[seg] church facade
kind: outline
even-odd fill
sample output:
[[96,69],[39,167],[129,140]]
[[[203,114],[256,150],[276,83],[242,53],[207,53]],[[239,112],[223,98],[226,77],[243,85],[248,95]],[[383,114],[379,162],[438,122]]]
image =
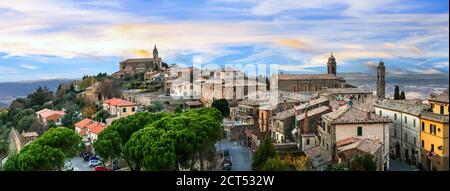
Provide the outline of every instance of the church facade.
[[333,88],[341,88],[352,87],[347,84],[344,78],[337,76],[337,65],[335,57],[331,55],[328,60],[327,65],[327,74],[278,74],[278,89],[284,91],[298,93],[306,93],[322,91],[326,89]]

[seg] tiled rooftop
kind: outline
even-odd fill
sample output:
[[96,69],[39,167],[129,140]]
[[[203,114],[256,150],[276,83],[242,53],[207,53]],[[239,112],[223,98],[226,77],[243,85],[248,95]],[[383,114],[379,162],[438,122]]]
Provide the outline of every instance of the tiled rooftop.
[[276,113],[275,114],[273,118],[276,120],[283,120],[287,118],[292,117],[295,115],[295,111],[294,109],[290,109],[288,110]]
[[[318,114],[322,113],[330,109],[328,108],[330,107],[325,106],[321,106],[323,107],[319,107],[308,111],[307,112],[308,117],[314,116]],[[305,115],[303,112],[302,114],[300,114],[296,116],[296,120],[300,121],[304,119]]]
[[321,98],[311,100],[306,103],[296,106],[295,107],[296,110],[306,109],[304,108],[309,107],[316,105],[327,102],[329,100],[326,98],[321,97]]
[[343,78],[342,77],[338,77],[332,74],[279,74],[278,76],[278,80],[337,80],[343,80]]
[[384,108],[385,109],[397,111],[410,114],[412,115],[419,116],[421,113],[422,112],[429,109],[429,106],[424,104],[414,104],[406,101],[394,100],[385,100],[381,102],[374,105],[374,107]]
[[340,94],[338,93],[345,94],[363,94],[361,93],[368,94],[372,94],[373,92],[369,90],[360,88],[330,88],[332,89],[328,89],[325,91],[331,93],[336,94]]
[[353,139],[356,140],[355,142],[344,145],[338,148],[339,153],[340,152],[348,150],[355,149],[374,155],[380,148],[381,150],[382,144],[379,142],[374,140],[368,139],[363,139],[359,140]]
[[429,100],[432,101],[440,102],[445,103],[449,103],[449,96],[448,91],[443,92],[445,93],[438,94],[434,94],[430,95],[430,96]]
[[449,115],[442,115],[427,111],[423,112],[422,111],[421,118],[430,120],[443,123],[448,123],[449,121]]
[[332,124],[339,124],[360,123],[388,123],[391,121],[390,120],[384,117],[376,115],[376,114],[368,112],[363,111],[359,109],[346,107],[342,107],[337,110],[327,114],[323,115],[324,118],[329,120]]

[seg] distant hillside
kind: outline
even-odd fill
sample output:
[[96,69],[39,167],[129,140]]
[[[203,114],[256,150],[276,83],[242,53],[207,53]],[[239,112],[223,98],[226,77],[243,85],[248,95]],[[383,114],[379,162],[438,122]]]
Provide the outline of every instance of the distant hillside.
[[22,82],[0,82],[0,108],[5,107],[9,107],[9,104],[15,99],[19,97],[24,97],[33,92],[40,86],[44,86],[48,87],[48,88],[53,91],[57,91],[56,90],[59,84],[63,83],[67,83],[74,80],[68,79],[57,79],[53,80],[32,81]]

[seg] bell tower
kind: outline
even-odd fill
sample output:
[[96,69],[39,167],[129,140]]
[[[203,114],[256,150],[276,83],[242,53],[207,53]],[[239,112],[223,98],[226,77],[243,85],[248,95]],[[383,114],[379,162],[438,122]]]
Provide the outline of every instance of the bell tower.
[[158,51],[157,47],[156,46],[155,44],[153,51],[153,63],[154,63],[157,70],[161,70],[162,68],[162,64],[159,58]]
[[333,53],[331,53],[331,55],[328,60],[327,65],[327,72],[328,74],[332,74],[336,76],[337,72],[336,74],[336,68],[337,64],[334,55],[333,57]]
[[385,97],[385,68],[384,63],[381,59],[377,68],[377,97],[380,99],[384,99]]

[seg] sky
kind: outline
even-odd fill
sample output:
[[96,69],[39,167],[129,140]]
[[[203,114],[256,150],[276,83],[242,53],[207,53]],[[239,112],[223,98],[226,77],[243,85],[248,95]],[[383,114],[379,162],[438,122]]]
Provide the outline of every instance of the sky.
[[101,72],[113,73],[117,71],[119,62],[127,58],[148,57],[156,44],[161,58],[168,64],[192,65],[193,56],[201,56],[202,63],[220,65],[277,64],[280,71],[288,73],[325,73],[327,59],[332,51],[338,63],[337,73],[361,72],[366,73],[375,73],[376,66],[381,59],[385,62],[388,75],[407,74],[448,74],[449,60],[449,5],[447,0],[372,0],[368,1],[354,0],[196,0],[189,1],[177,0],[158,1],[140,0],[106,0],[98,1],[76,0],[0,0],[0,82],[13,81],[23,81],[60,78],[81,78],[84,74],[91,75]]

